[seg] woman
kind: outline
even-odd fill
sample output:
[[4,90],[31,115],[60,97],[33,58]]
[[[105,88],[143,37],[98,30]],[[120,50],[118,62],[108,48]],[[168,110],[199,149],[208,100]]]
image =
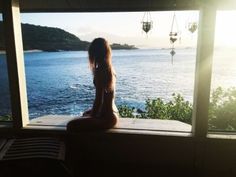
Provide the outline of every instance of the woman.
[[114,70],[112,66],[111,55],[111,49],[108,43],[105,39],[101,38],[95,38],[91,44],[88,51],[89,57],[89,63],[94,77],[93,81],[96,89],[96,94],[92,109],[88,110],[89,111],[84,112],[83,117],[78,118],[71,121],[67,124],[67,130],[73,132],[91,130],[101,130],[108,129],[113,127],[117,124],[118,120],[118,111],[116,107],[114,102],[115,86],[116,79]]

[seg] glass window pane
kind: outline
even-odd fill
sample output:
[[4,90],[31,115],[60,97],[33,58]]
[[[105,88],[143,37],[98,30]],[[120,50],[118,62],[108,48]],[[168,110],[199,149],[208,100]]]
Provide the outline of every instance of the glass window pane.
[[9,88],[8,75],[6,59],[5,48],[4,36],[3,25],[2,14],[0,14],[0,121],[8,121],[12,120],[11,115],[10,96]]
[[[56,13],[46,14],[42,13],[26,14],[22,14],[21,18],[23,23],[22,26],[25,55],[25,59],[27,86],[30,117],[31,119],[47,115],[66,115],[79,116],[87,109],[91,108],[94,98],[94,92],[93,77],[88,66],[88,59],[87,48],[89,44],[94,38],[102,36],[108,40],[112,45],[113,64],[115,68],[117,77],[116,100],[116,104],[122,117],[128,117],[133,119],[126,119],[129,123],[127,128],[159,129],[163,118],[169,126],[168,131],[191,131],[191,125],[193,94],[194,79],[196,56],[196,48],[198,21],[198,11],[181,11],[179,12],[152,12],[148,14],[141,12],[113,13]],[[73,42],[75,36],[80,39],[81,46],[76,48]],[[144,22],[150,22],[150,32],[147,28]],[[147,121],[148,127],[141,123],[140,120]],[[71,41],[65,40],[70,37]]]
[[236,131],[236,68],[236,37],[235,33],[236,29],[236,25],[231,21],[236,18],[236,11],[218,11],[217,14],[216,22],[215,45],[213,61],[212,86],[211,84],[211,95],[209,111],[209,131]]

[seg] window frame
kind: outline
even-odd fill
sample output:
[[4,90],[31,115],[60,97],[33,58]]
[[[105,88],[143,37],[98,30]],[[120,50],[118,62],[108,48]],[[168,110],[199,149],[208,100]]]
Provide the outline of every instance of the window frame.
[[21,128],[27,125],[29,121],[28,114],[28,106],[26,89],[25,72],[24,65],[23,46],[21,28],[20,15],[19,0],[13,0],[11,1],[3,1],[3,13],[4,35],[8,37],[5,39],[8,73],[11,102],[12,115],[13,121],[13,127],[17,128]]
[[[96,9],[90,4],[82,4],[82,8],[78,4],[73,8],[69,6],[62,8],[64,4],[60,1],[58,1],[58,7],[53,8],[51,4],[46,1],[43,1],[44,7],[40,4],[33,5],[28,2],[24,2],[20,4],[19,0],[11,0],[9,1],[1,1],[0,5],[0,9],[2,9],[3,17],[3,21],[5,29],[5,35],[8,36],[6,43],[6,49],[9,78],[11,97],[13,124],[14,129],[19,130],[19,129],[30,128],[29,123],[28,106],[25,75],[24,60],[22,40],[20,14],[21,7],[23,12],[84,12],[129,11],[153,10],[157,11],[172,10],[199,10],[199,21],[196,62],[194,86],[193,111],[192,120],[193,120],[192,127],[192,136],[195,138],[206,138],[208,133],[208,110],[210,94],[212,67],[212,63],[214,48],[215,19],[217,10],[221,5],[223,9],[236,9],[236,3],[232,0],[223,1],[221,0],[208,1],[204,3],[200,0],[196,0],[186,3],[186,0],[181,0],[177,2],[173,3],[173,1],[169,0],[163,4],[155,1],[150,1],[149,5],[143,1],[140,0],[141,6],[135,8],[131,6],[127,7],[120,2],[118,8],[112,3],[106,6],[106,1],[103,2],[100,9]],[[231,3],[231,5],[227,5],[227,2]],[[75,3],[74,0],[69,2]],[[97,1],[91,1],[94,3]]]
[[[208,171],[218,175],[218,171],[224,174],[231,173],[235,168],[235,157],[231,154],[235,154],[236,140],[236,136],[231,133],[230,135],[216,134],[208,131],[208,109],[210,93],[212,62],[213,56],[215,20],[216,11],[222,4],[224,9],[236,9],[236,0],[209,0],[205,1],[199,0],[178,0],[178,5],[172,0],[148,0],[155,5],[151,9],[147,5],[146,0],[137,0],[142,3],[138,8],[126,7],[123,0],[115,0],[111,1],[107,0],[101,1],[102,8],[100,10],[87,7],[81,8],[72,6],[63,8],[63,0],[53,1],[44,0],[40,1],[27,1],[26,5],[22,0],[22,10],[26,12],[56,12],[95,11],[122,11],[123,6],[123,11],[148,10],[200,10],[196,64],[194,87],[194,103],[192,133],[186,134],[181,134],[169,132],[147,131],[114,129],[104,132],[89,132],[76,134],[76,140],[84,148],[85,154],[89,157],[98,153],[100,157],[106,157],[117,160],[127,160],[123,162],[136,162],[132,164],[144,164],[161,165],[167,165],[171,168],[180,165],[185,171],[187,167],[194,167],[194,170],[198,175]],[[61,136],[66,136],[65,128],[61,128],[46,126],[42,127],[28,126],[29,119],[28,112],[26,89],[21,31],[20,22],[20,7],[19,0],[8,0],[4,1],[0,1],[0,9],[4,7],[3,13],[4,17],[3,22],[5,26],[5,35],[9,38],[6,47],[11,97],[13,120],[13,128],[0,128],[1,135],[5,138],[7,133],[15,136],[20,134],[33,136],[38,135]],[[204,62],[207,62],[207,68],[205,74],[201,73],[204,69]],[[197,4],[196,9],[191,9],[191,2]],[[96,0],[89,1],[81,1],[82,3],[93,2],[96,3]],[[111,8],[120,3],[120,8]],[[108,146],[108,151],[100,145],[104,145]],[[30,10],[30,2],[35,4]],[[49,7],[55,5],[58,1],[59,5],[54,7]],[[70,0],[66,2],[76,2],[76,0]],[[36,8],[41,2],[41,7]],[[107,6],[108,2],[114,2]],[[227,2],[232,3],[227,6]],[[124,1],[128,3],[133,1]],[[94,152],[94,147],[97,147]],[[88,6],[92,5],[88,3]]]

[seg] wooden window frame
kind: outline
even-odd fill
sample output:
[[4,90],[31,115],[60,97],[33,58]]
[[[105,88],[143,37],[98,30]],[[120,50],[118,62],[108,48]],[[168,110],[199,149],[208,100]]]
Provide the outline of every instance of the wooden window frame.
[[8,1],[3,1],[2,4],[3,19],[5,38],[8,73],[10,93],[11,97],[11,106],[13,122],[13,128],[19,129],[25,126],[29,123],[28,111],[28,107],[26,87],[24,60],[23,48],[21,28],[20,14],[19,1],[17,0],[10,0]]
[[[128,7],[128,9],[122,8],[113,8],[108,5],[106,8],[96,9],[90,8],[68,7],[63,9],[61,4],[59,2],[60,8],[59,6],[55,8],[51,7],[51,12],[61,12],[104,11],[138,11],[151,9],[152,10],[158,10],[162,11],[167,10],[199,10],[200,14],[199,23],[198,38],[196,62],[194,88],[193,118],[192,129],[192,136],[196,138],[206,138],[208,133],[208,113],[212,68],[212,62],[214,47],[215,21],[217,8],[221,7],[224,9],[236,9],[236,4],[234,0],[217,0],[204,2],[200,0],[193,0],[189,3],[186,4],[186,0],[180,0],[176,1],[168,0],[163,4],[161,6],[159,1],[150,1],[151,6],[145,6],[137,8]],[[6,40],[6,49],[7,59],[9,78],[11,98],[13,122],[13,126],[15,130],[24,129],[29,129],[33,127],[26,126],[29,124],[28,106],[26,86],[24,59],[23,51],[20,16],[20,7],[21,5],[19,0],[0,1],[0,9],[2,9]],[[52,6],[56,1],[49,3],[49,1],[43,1],[41,9],[33,6],[31,10],[26,1],[22,8],[22,12],[49,12],[50,6]],[[42,9],[44,6],[49,8]],[[74,3],[74,0],[69,1]],[[41,4],[34,3],[36,4],[36,6]],[[49,127],[44,129],[48,129]]]

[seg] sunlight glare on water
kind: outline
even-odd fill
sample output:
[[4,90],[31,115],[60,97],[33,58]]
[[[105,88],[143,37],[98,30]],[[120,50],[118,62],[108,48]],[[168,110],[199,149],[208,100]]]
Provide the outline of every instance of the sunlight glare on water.
[[219,11],[217,12],[216,23],[215,42],[215,46],[213,60],[212,86],[212,90],[220,86],[221,87],[225,88],[236,87],[236,37],[235,33],[236,29],[236,24],[232,23],[236,18],[236,11]]

